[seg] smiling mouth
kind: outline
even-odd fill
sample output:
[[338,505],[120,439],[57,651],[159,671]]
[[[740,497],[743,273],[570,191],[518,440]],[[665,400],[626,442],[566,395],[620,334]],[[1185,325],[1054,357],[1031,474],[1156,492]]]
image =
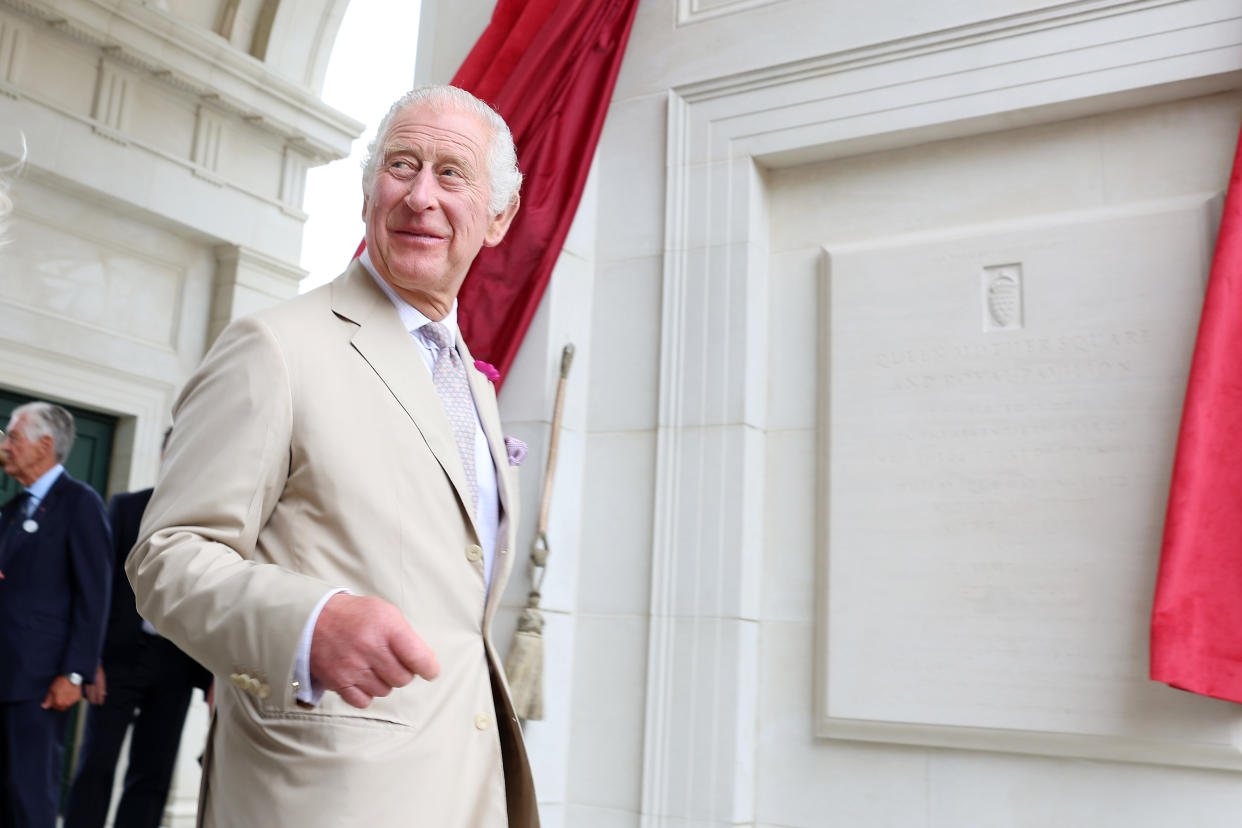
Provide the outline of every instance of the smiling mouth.
[[397,230],[393,231],[395,234],[416,240],[441,241],[445,238],[443,235],[427,231],[405,229],[403,230]]

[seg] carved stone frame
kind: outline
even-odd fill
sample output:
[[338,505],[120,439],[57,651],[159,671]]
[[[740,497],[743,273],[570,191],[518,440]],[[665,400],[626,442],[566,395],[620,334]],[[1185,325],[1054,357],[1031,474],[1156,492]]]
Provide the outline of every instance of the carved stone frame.
[[[643,826],[672,825],[689,818],[744,824],[754,819],[757,688],[766,414],[767,272],[767,198],[759,168],[786,166],[1234,89],[1242,82],[1242,23],[1228,0],[1079,0],[1021,14],[681,87],[669,92],[661,379],[643,787]],[[1036,750],[999,733],[924,733],[920,739],[903,730],[827,721],[822,709],[814,715],[820,735],[1011,750]],[[1061,755],[1083,751],[1068,742],[1051,747]],[[1220,766],[1221,757],[1201,757],[1185,763]],[[822,547],[816,594],[825,594]],[[1127,759],[1123,751],[1089,753]]]

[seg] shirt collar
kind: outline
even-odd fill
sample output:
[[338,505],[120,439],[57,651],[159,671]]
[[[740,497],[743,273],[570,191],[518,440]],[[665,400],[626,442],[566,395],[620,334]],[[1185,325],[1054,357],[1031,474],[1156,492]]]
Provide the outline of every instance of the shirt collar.
[[[377,285],[384,293],[395,307],[407,331],[414,334],[423,326],[433,321],[403,299],[394,290],[378,273],[369,257],[369,249],[364,249],[359,258],[360,262]],[[459,334],[457,319],[457,303],[455,299],[448,314],[438,322],[448,329],[450,345],[455,347]]]
[[26,490],[33,497],[40,502],[44,499],[50,489],[64,471],[63,464],[56,464],[30,485]]

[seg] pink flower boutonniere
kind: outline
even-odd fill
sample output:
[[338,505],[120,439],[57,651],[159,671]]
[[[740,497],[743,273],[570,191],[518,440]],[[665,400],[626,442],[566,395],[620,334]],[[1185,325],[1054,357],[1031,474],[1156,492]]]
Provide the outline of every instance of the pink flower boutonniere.
[[512,437],[506,436],[504,438],[509,466],[519,466],[526,457],[528,449],[527,444],[522,440]]
[[489,363],[482,360],[475,360],[474,365],[488,380],[494,383],[500,378],[500,373],[494,366]]
[[[504,439],[509,466],[519,466],[525,458],[528,452],[527,443],[517,438],[505,436]],[[475,360],[474,365],[488,380],[494,383],[500,379],[500,373],[494,366],[484,360]]]

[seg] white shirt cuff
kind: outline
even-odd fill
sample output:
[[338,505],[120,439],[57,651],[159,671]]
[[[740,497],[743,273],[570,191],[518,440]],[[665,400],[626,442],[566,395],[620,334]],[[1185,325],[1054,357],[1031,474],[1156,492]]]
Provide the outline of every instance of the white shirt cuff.
[[314,630],[319,616],[324,606],[330,598],[339,593],[350,593],[346,588],[338,588],[324,595],[313,609],[303,629],[294,666],[294,679],[298,685],[295,700],[317,706],[325,692],[323,687],[316,682],[310,674],[310,656]]

